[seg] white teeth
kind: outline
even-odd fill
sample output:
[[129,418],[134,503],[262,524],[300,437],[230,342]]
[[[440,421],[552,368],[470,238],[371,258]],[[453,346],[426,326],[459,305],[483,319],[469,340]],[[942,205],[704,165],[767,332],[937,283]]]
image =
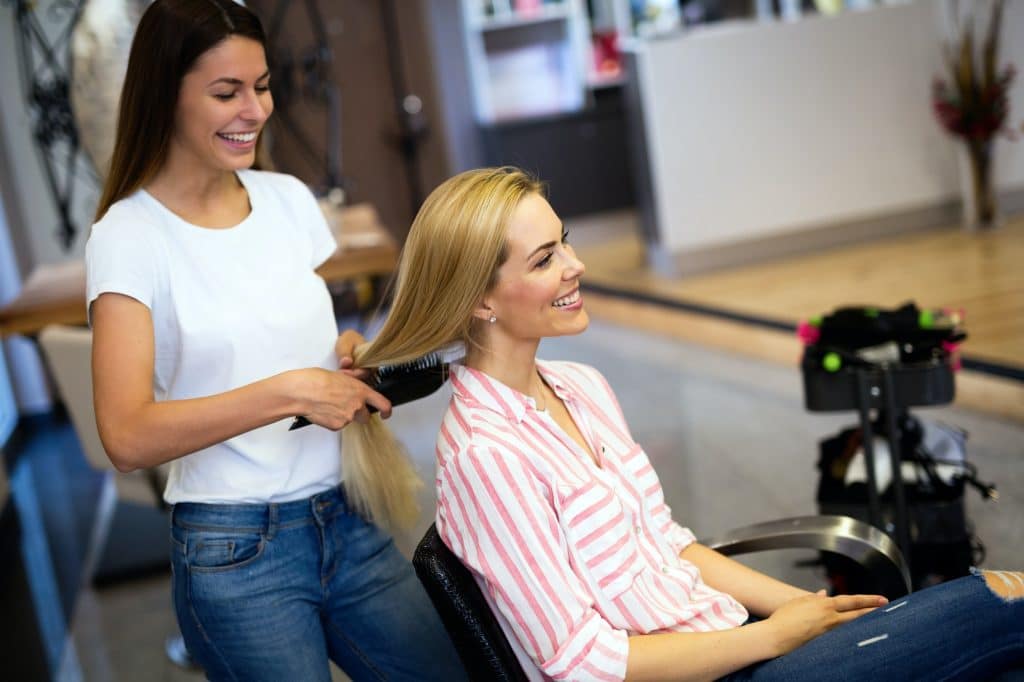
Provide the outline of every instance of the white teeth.
[[555,307],[563,307],[571,305],[577,302],[580,297],[578,288],[577,290],[573,292],[573,293],[562,298],[556,300],[552,305]]
[[228,133],[220,133],[219,135],[224,138],[234,142],[245,143],[250,142],[256,138],[257,134],[256,132],[251,132],[249,133],[242,133],[238,134]]

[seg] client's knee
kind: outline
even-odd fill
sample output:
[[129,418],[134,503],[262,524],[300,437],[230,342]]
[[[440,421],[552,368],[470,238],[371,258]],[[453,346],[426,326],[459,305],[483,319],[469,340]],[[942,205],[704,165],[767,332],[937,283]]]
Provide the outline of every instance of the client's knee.
[[981,573],[992,592],[1008,601],[1024,598],[1024,573],[1019,572],[986,570]]

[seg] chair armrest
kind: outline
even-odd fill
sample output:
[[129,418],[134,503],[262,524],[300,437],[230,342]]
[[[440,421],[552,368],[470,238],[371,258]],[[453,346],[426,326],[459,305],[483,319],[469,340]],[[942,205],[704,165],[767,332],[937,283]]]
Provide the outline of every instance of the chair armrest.
[[863,567],[884,586],[886,595],[893,598],[907,594],[913,589],[908,568],[900,549],[890,537],[878,529],[866,523],[846,516],[819,515],[790,518],[755,524],[726,532],[721,536],[701,541],[702,544],[728,556],[770,550],[801,548],[830,552],[847,557]]

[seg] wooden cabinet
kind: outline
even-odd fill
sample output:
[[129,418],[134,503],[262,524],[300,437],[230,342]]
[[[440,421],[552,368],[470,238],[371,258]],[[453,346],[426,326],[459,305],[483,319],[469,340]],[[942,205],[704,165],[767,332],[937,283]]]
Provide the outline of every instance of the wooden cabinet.
[[628,155],[627,136],[621,89],[616,87],[593,91],[591,105],[581,111],[562,115],[481,126],[487,165],[516,165],[534,173],[548,184],[551,204],[562,218],[625,207],[634,205],[634,183]]

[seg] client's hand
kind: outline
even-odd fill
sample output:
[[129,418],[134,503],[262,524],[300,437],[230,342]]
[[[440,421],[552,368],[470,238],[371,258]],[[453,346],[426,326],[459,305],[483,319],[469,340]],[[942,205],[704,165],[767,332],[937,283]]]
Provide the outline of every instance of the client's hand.
[[837,626],[861,616],[889,602],[885,597],[876,595],[842,595],[828,598],[823,590],[817,593],[793,599],[776,610],[765,622],[773,627],[776,637],[777,655],[783,655]]

